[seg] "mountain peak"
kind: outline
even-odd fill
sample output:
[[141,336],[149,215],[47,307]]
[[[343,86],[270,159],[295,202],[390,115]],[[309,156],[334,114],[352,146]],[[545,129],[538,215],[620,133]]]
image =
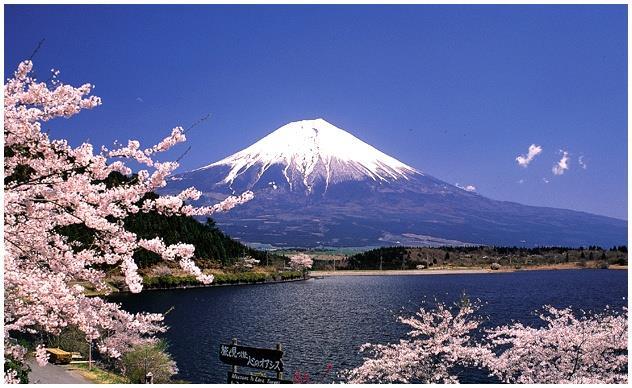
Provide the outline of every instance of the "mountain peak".
[[175,193],[192,186],[203,192],[199,205],[209,205],[228,195],[250,190],[256,193],[254,199],[226,214],[214,215],[218,225],[225,232],[244,241],[271,244],[281,247],[296,246],[308,247],[321,246],[357,247],[391,245],[460,245],[575,246],[596,244],[606,246],[626,244],[627,226],[625,221],[568,210],[528,206],[485,198],[421,173],[365,143],[351,134],[321,118],[291,122],[282,126],[245,149],[206,167],[174,177],[162,192]]
[[302,185],[309,193],[315,184],[322,182],[326,189],[330,183],[336,183],[344,181],[371,179],[375,181],[392,181],[400,179],[408,179],[410,175],[419,174],[417,170],[380,151],[347,132],[321,118],[291,122],[282,126],[250,146],[228,157],[197,170],[220,166],[229,166],[229,172],[221,182],[230,185],[241,175],[252,169],[257,169],[257,176],[254,183],[272,166],[282,166],[283,175],[292,190]]

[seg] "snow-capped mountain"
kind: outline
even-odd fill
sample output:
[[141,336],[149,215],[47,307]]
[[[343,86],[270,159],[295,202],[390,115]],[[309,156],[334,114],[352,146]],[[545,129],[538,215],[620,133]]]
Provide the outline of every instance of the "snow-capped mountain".
[[313,120],[306,120],[294,122],[284,125],[249,147],[226,158],[194,171],[202,171],[214,168],[227,167],[228,171],[226,175],[219,183],[231,186],[241,177],[248,176],[250,182],[256,184],[271,167],[281,167],[283,178],[291,190],[312,192],[316,186],[323,185],[325,192],[330,185],[348,181],[361,181],[367,179],[386,182],[401,179],[407,180],[410,176],[420,173],[413,168],[385,154],[345,131],[320,118]]
[[174,192],[193,185],[203,192],[202,204],[213,203],[231,194],[253,189],[256,199],[225,214],[214,217],[221,228],[230,235],[246,242],[269,244],[276,246],[326,246],[435,245],[482,244],[531,246],[540,245],[561,245],[565,246],[598,245],[608,246],[626,244],[627,226],[625,221],[576,211],[528,206],[490,199],[432,177],[382,152],[345,131],[322,119],[291,122],[279,128],[252,145],[221,160],[195,170],[175,176],[164,191]]

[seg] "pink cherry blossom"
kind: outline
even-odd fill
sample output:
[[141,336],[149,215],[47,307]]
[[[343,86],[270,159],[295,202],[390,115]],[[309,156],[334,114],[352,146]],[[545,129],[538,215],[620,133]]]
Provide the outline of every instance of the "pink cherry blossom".
[[550,384],[568,383],[619,384],[627,383],[627,331],[628,323],[626,307],[621,314],[608,308],[604,312],[593,314],[582,312],[576,314],[570,308],[562,309],[546,306],[539,316],[544,323],[543,327],[531,327],[516,323],[482,331],[479,329],[482,319],[473,315],[478,307],[468,303],[462,304],[458,309],[450,308],[440,303],[435,309],[429,310],[422,307],[414,317],[400,317],[399,321],[411,327],[407,337],[396,343],[383,345],[366,343],[360,349],[371,353],[360,366],[343,373],[349,383],[391,382],[459,383],[458,371],[464,368],[477,368],[507,383]]
[[17,371],[16,371],[12,369],[7,370],[9,371],[5,371],[4,378],[5,385],[6,384],[19,384],[20,382],[19,378],[17,376]]
[[582,311],[578,316],[570,308],[558,309],[545,305],[544,310],[539,316],[544,323],[543,327],[534,328],[518,323],[498,327],[488,331],[487,338],[498,354],[487,360],[487,364],[492,373],[508,383],[542,383],[546,384],[573,383],[588,383],[611,384],[627,383],[627,323],[627,307],[620,314],[608,309],[601,313],[590,315]]
[[411,317],[399,317],[399,321],[411,327],[407,338],[393,344],[364,344],[359,351],[369,353],[361,366],[346,372],[347,382],[354,383],[455,383],[459,381],[455,367],[478,366],[481,359],[487,359],[489,351],[486,347],[476,344],[471,336],[483,319],[474,315],[479,306],[464,300],[459,306],[449,307],[442,303],[438,303],[435,309],[420,308],[416,315]]
[[291,268],[299,270],[307,270],[312,268],[313,262],[312,258],[308,255],[303,253],[299,253],[290,257],[290,261],[289,263]]
[[44,345],[41,345],[41,344],[36,347],[35,356],[37,363],[41,366],[45,366],[48,362],[49,356]]
[[[97,269],[101,263],[118,268],[131,292],[141,292],[142,280],[132,255],[141,248],[157,253],[164,259],[179,262],[181,267],[205,283],[212,283],[213,277],[202,272],[193,262],[194,248],[191,244],[165,244],[160,238],[142,239],[125,228],[123,220],[131,214],[153,211],[168,215],[206,215],[228,210],[251,199],[254,195],[250,192],[227,198],[218,204],[199,208],[186,202],[200,198],[200,192],[191,187],[177,195],[165,195],[153,200],[143,200],[147,194],[166,185],[166,180],[179,165],[175,162],[156,161],[157,155],[186,140],[185,131],[179,126],[156,145],[143,148],[138,140],[129,140],[126,146],[102,147],[95,153],[94,146],[86,142],[74,148],[62,139],[51,139],[47,133],[47,122],[60,117],[70,118],[82,110],[95,108],[101,104],[100,98],[90,95],[93,87],[89,83],[78,87],[62,84],[54,75],[52,84],[37,81],[31,74],[33,63],[24,60],[4,87],[4,247],[4,318],[5,354],[19,360],[24,359],[25,351],[12,340],[13,333],[20,332],[57,334],[67,326],[78,327],[107,357],[118,357],[134,344],[154,340],[154,335],[166,330],[161,314],[130,314],[122,310],[119,305],[84,295],[84,288],[76,283],[88,284],[104,292],[109,291],[103,271]],[[62,233],[63,228],[78,225],[88,228],[94,237],[88,244],[71,240]],[[114,171],[129,176],[133,172],[126,162],[138,163],[142,168],[128,182],[109,188],[103,181]],[[43,347],[37,349],[38,362],[45,362]],[[15,382],[15,374],[7,372],[4,381]]]

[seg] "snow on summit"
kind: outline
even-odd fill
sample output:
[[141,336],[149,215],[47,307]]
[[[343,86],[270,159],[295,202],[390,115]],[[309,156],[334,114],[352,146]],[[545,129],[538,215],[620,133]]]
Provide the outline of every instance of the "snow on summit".
[[226,158],[197,170],[197,171],[219,166],[228,166],[230,170],[222,182],[230,185],[237,177],[254,168],[258,170],[259,177],[272,166],[281,166],[285,178],[291,187],[301,182],[309,191],[316,181],[322,181],[326,187],[331,183],[353,180],[371,179],[375,181],[391,181],[401,179],[408,179],[410,175],[419,174],[417,170],[387,155],[345,131],[320,118],[313,120],[305,120],[288,123],[274,131],[249,147]]
[[[353,247],[396,245],[472,244],[522,246],[584,246],[596,243],[606,246],[626,244],[627,226],[625,221],[568,210],[527,206],[511,202],[493,200],[477,194],[474,187],[452,185],[415,169],[391,157],[322,119],[291,122],[279,128],[245,149],[217,162],[197,170],[180,174],[172,179],[162,193],[178,193],[192,186],[202,192],[200,205],[210,205],[230,194],[239,195],[247,190],[255,192],[253,200],[225,215],[218,213],[214,217],[224,232],[243,241],[269,244],[280,247],[316,247],[320,246]],[[574,225],[574,228],[559,228],[563,225]]]

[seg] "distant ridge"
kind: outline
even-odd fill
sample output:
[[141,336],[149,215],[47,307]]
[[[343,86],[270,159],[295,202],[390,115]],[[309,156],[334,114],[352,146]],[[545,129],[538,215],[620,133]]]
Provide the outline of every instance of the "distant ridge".
[[228,234],[249,243],[270,244],[274,246],[322,246],[355,247],[405,244],[419,246],[483,244],[488,245],[542,246],[627,245],[627,221],[576,211],[522,205],[517,203],[492,200],[432,177],[384,153],[331,123],[319,118],[288,123],[246,148],[221,160],[172,178],[165,191],[170,192],[194,186],[203,192],[202,203],[214,202],[230,194],[250,190],[255,192],[255,200],[216,218],[218,226]]

